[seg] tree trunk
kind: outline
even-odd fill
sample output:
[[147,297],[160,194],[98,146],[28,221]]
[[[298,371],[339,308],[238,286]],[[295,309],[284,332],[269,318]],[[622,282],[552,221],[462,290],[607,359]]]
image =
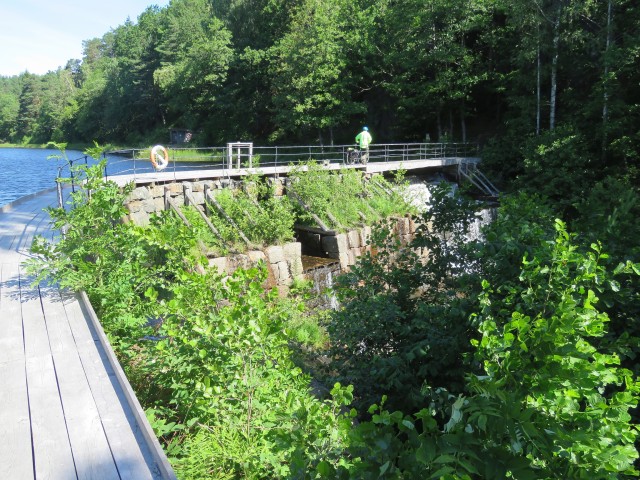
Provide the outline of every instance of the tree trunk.
[[442,129],[441,115],[441,111],[439,110],[438,110],[437,115],[437,122],[438,138],[438,142],[442,142],[442,138],[443,134]]
[[538,23],[537,32],[537,67],[536,90],[536,136],[540,135],[541,119],[541,62],[540,39],[540,27]]
[[331,126],[329,127],[330,141],[330,145],[333,146],[334,146],[334,133],[333,126]]
[[449,133],[448,137],[449,141],[452,141],[453,139],[454,124],[453,119],[452,109],[450,107],[449,112]]
[[556,15],[553,26],[553,51],[552,56],[551,79],[550,106],[550,116],[549,129],[554,131],[556,120],[556,111],[557,89],[557,74],[559,53],[560,33],[560,21],[562,10],[561,2],[557,1]]
[[460,111],[460,113],[461,131],[462,143],[466,143],[467,140],[466,135],[466,127],[465,108],[465,104],[463,100]]
[[608,135],[607,136],[608,120],[609,115],[608,110],[609,91],[608,87],[609,79],[608,81],[609,71],[609,58],[608,58],[611,40],[612,5],[613,0],[608,1],[607,19],[606,40],[604,56],[604,66],[603,89],[603,102],[602,119],[603,125],[602,132],[603,130],[602,139],[602,159],[604,163],[606,158]]

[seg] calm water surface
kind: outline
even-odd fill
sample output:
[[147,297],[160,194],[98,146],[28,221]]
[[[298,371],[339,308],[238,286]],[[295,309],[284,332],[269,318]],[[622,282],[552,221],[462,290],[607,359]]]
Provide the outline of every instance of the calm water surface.
[[[49,159],[47,157],[60,154],[59,150],[44,149],[0,148],[0,207],[16,200],[23,196],[56,186],[55,181],[59,167],[65,164],[65,160]],[[69,158],[76,158],[82,156],[81,152],[68,151]]]
[[[52,149],[0,148],[0,207],[27,195],[57,186],[55,180],[58,174],[58,169],[62,166],[62,175],[68,178],[69,172],[67,160],[73,160],[75,166],[79,163],[92,165],[97,162],[79,151],[70,150],[66,152],[67,159],[49,157],[60,156],[60,151]],[[153,170],[148,160],[132,160],[121,156],[107,155],[107,174],[112,175],[120,173],[141,173]]]

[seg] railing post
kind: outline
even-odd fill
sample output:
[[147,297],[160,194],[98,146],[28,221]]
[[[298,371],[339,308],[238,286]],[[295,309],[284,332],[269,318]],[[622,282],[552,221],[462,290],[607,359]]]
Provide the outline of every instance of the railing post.
[[61,171],[62,167],[58,167],[58,174],[56,180],[57,187],[58,203],[60,208],[64,208],[63,205],[63,200],[62,185],[60,181]]
[[70,175],[72,187],[72,192],[75,193],[75,183],[73,171],[73,160],[71,160],[69,161],[70,169]]
[[[107,168],[108,164],[107,163],[107,159],[106,152],[103,152],[102,154],[105,161],[104,172],[104,179],[107,180],[108,180],[108,175]],[[86,156],[85,158],[85,163],[86,161]]]
[[175,153],[174,155],[172,151],[171,153],[173,156],[173,166],[174,180],[176,176],[176,168]]

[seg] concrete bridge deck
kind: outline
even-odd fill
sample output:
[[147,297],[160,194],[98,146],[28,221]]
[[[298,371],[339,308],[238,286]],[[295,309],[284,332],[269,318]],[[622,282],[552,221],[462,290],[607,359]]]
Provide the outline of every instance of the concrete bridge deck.
[[0,429],[0,478],[21,480],[32,479],[171,479],[175,476],[118,363],[86,296],[44,285],[32,286],[23,266],[35,234],[53,238],[48,214],[42,209],[57,202],[55,189],[24,198],[0,209],[0,370]]
[[[121,187],[133,181],[137,185],[141,185],[153,183],[163,183],[175,181],[205,180],[232,177],[240,177],[258,173],[265,176],[285,176],[295,168],[305,168],[300,166],[284,165],[277,166],[264,166],[252,168],[229,168],[217,167],[180,170],[172,170],[169,166],[166,170],[160,171],[108,176]],[[365,165],[346,165],[342,163],[331,162],[326,164],[325,168],[332,170],[338,170],[344,168],[351,168],[358,169],[370,174],[396,170],[400,169],[410,171],[434,169],[440,169],[448,167],[456,168],[463,163],[472,164],[478,164],[481,159],[474,157],[447,157],[445,158],[417,159],[401,161],[380,161],[370,162]]]

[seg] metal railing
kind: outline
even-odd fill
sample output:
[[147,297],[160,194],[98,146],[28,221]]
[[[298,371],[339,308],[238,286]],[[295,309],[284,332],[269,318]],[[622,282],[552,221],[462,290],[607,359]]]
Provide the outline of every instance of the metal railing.
[[[313,161],[327,165],[334,164],[342,165],[347,163],[347,156],[354,145],[320,146],[316,145],[298,146],[254,146],[247,142],[242,143],[231,143],[223,147],[207,147],[203,148],[173,147],[168,148],[169,160],[168,165],[164,171],[176,173],[180,171],[250,169],[261,167],[275,167],[297,165]],[[474,143],[395,143],[370,145],[368,163],[393,162],[401,163],[416,160],[444,159],[477,157],[479,153],[478,145]],[[104,175],[106,179],[114,176],[129,175],[134,178],[138,175],[156,172],[150,161],[150,149],[130,149],[107,152],[102,156],[107,160]],[[67,162],[58,169],[57,185],[59,206],[63,207],[63,184],[60,179],[70,179],[65,184],[70,185],[73,193],[83,180],[78,178],[74,167],[80,164],[90,166],[99,162],[86,154]],[[245,150],[237,150],[241,144]]]
[[56,182],[58,205],[60,208],[64,208],[64,193],[63,195],[64,184],[70,185],[72,193],[81,185],[82,179],[77,179],[77,171],[76,167],[79,165],[83,165],[87,166],[95,162],[89,155],[82,155],[82,156],[69,160],[64,164],[58,167]]
[[[274,167],[296,165],[312,161],[327,164],[345,164],[349,149],[355,145],[320,146],[316,145],[298,146],[252,146],[241,152],[237,152],[237,143],[230,146],[198,148],[178,147],[168,148],[169,163],[164,172],[175,172],[191,170],[255,168],[262,167]],[[369,162],[404,162],[414,160],[440,159],[478,156],[478,145],[470,143],[396,143],[392,144],[374,144],[369,149]],[[106,176],[121,175],[136,175],[146,173],[153,173],[154,169],[149,159],[149,149],[129,149],[106,153],[107,169]]]
[[490,197],[498,197],[500,193],[493,183],[481,172],[475,163],[461,162],[458,166],[458,176],[464,178],[472,184],[479,190],[486,195]]

